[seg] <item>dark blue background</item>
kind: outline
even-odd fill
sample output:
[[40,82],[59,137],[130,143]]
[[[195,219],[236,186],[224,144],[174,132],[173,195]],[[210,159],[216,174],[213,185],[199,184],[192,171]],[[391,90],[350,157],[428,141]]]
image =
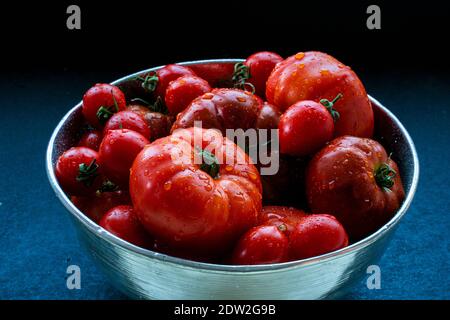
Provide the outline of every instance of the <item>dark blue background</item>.
[[[85,90],[95,82],[109,82],[122,75],[117,73],[96,73],[68,71],[58,72],[5,73],[0,79],[1,94],[0,99],[0,167],[2,171],[0,183],[0,299],[116,299],[125,297],[112,287],[96,267],[78,242],[68,214],[56,198],[47,181],[44,164],[46,146],[53,129],[64,114],[77,103]],[[377,98],[398,116],[410,133],[417,147],[421,166],[421,175],[418,191],[411,207],[401,223],[388,249],[380,263],[382,274],[382,290],[367,290],[364,281],[357,285],[348,297],[352,299],[450,299],[450,247],[449,232],[450,228],[449,205],[450,194],[448,186],[450,178],[449,167],[450,154],[449,141],[450,127],[449,98],[450,79],[446,75],[384,73],[366,74],[362,71],[361,76],[370,94]],[[80,265],[82,273],[82,289],[70,291],[66,287],[66,267],[72,264]]]

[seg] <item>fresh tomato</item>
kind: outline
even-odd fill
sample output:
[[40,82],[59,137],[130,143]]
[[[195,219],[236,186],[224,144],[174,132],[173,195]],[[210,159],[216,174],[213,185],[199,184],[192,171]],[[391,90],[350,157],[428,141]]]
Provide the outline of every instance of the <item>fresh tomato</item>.
[[[334,132],[334,120],[331,114],[324,105],[310,100],[300,101],[294,104],[285,111],[281,117],[279,123],[279,136],[280,152],[286,154],[297,156],[306,156],[312,154],[320,149],[329,141],[333,138]],[[340,96],[339,94],[332,102],[326,101],[332,106]]]
[[96,130],[89,130],[85,132],[84,132],[79,141],[77,146],[89,148],[93,150],[98,151],[102,138],[102,134],[100,131]]
[[274,129],[278,128],[278,126],[280,118],[280,111],[273,105],[269,103],[265,102],[264,101],[258,112],[256,121],[255,126],[255,128],[262,129]]
[[229,87],[233,86],[232,79],[234,68],[234,64],[230,63],[209,63],[205,64],[200,64],[189,66],[194,71],[196,75],[204,79],[209,83],[211,87],[219,88],[224,87]]
[[144,227],[153,235],[174,248],[182,248],[191,252],[218,253],[222,250],[229,249],[242,234],[257,223],[259,213],[261,209],[261,184],[258,171],[252,164],[247,154],[217,131],[198,128],[190,128],[183,130],[178,130],[172,135],[155,141],[138,154],[132,166],[130,180],[130,194],[137,214]]
[[97,84],[91,88],[83,95],[82,113],[89,124],[97,128],[101,128],[114,113],[125,110],[126,104],[125,96],[121,90],[117,87],[109,84]]
[[99,153],[99,162],[103,169],[106,176],[114,182],[122,186],[126,186],[128,182],[131,166],[136,156],[149,142],[144,136],[137,132],[126,129],[121,129],[117,130],[111,130],[107,132],[100,146]]
[[286,229],[285,232],[289,235],[293,231],[295,227],[306,215],[304,211],[297,209],[293,207],[277,206],[263,206],[262,210],[260,215],[259,224],[274,225],[278,227],[282,226]]
[[265,51],[256,53],[247,58],[245,62],[236,64],[233,76],[234,81],[236,86],[242,89],[248,89],[248,84],[254,87],[256,94],[261,97],[265,97],[266,85],[267,79],[276,65],[284,60],[283,58],[277,54],[272,52]]
[[109,210],[100,221],[99,225],[116,236],[135,245],[143,247],[148,247],[152,244],[151,238],[140,223],[132,207],[127,205],[120,205]]
[[203,94],[211,91],[211,88],[207,81],[203,79],[196,76],[189,75],[185,75],[178,78],[169,83],[166,90],[165,96],[165,100],[166,106],[171,114],[176,115],[180,112],[184,110],[194,99]]
[[99,157],[97,151],[84,147],[72,147],[61,155],[57,160],[55,173],[59,183],[65,191],[73,195],[86,195],[95,192],[101,184],[101,178],[98,161]]
[[138,78],[142,83],[142,87],[148,92],[152,92],[155,98],[160,97],[164,102],[166,90],[170,82],[182,76],[187,75],[195,76],[195,73],[188,67],[183,66],[175,64],[169,64],[160,69],[155,72],[150,73]]
[[341,93],[342,97],[336,105],[336,111],[341,115],[335,124],[335,136],[350,135],[365,137],[371,137],[373,133],[374,119],[372,107],[363,85],[355,73],[349,67],[344,65],[334,58],[324,53],[310,51],[312,52],[299,53],[290,57],[277,65],[267,81],[266,94],[267,100],[283,111],[298,101],[307,100],[313,100],[317,102],[321,99],[331,100]]
[[214,128],[219,130],[225,135],[227,129],[241,129],[245,130],[250,128],[254,128],[257,120],[259,110],[261,109],[262,100],[249,92],[237,89],[214,89],[210,92],[204,94],[196,99],[182,112],[178,115],[176,120],[172,127],[172,133],[175,129],[182,128],[188,128],[194,126],[194,121],[202,121],[202,128]]
[[107,211],[114,207],[121,205],[129,205],[131,202],[131,200],[128,193],[120,190],[114,191],[99,191],[92,195],[88,196],[72,196],[71,199],[75,206],[92,220],[98,223]]
[[263,225],[252,228],[242,236],[233,252],[232,260],[232,264],[247,265],[264,264],[279,263],[287,261],[289,249],[289,243],[288,239],[284,233],[285,229],[271,225]]
[[309,258],[330,252],[346,247],[348,244],[348,237],[343,227],[335,217],[327,214],[311,214],[302,218],[300,222],[296,224],[293,230],[289,235],[289,257],[293,260]]
[[149,128],[150,128],[152,141],[153,140],[169,135],[170,131],[173,122],[173,118],[160,112],[152,111],[147,107],[143,105],[139,104],[132,104],[127,107],[127,110],[134,112],[143,118]]
[[307,195],[309,206],[313,212],[320,213],[325,212],[334,215],[344,226],[352,241],[358,240],[375,231],[390,219],[400,206],[405,194],[397,165],[387,154],[382,145],[372,139],[347,136],[335,139],[314,156],[309,165],[307,172],[306,183]]
[[121,111],[113,115],[108,121],[105,126],[103,130],[103,135],[107,136],[106,135],[109,130],[124,129],[128,129],[139,133],[148,139],[150,139],[151,133],[150,129],[143,117],[136,113],[128,110],[124,110],[126,111]]

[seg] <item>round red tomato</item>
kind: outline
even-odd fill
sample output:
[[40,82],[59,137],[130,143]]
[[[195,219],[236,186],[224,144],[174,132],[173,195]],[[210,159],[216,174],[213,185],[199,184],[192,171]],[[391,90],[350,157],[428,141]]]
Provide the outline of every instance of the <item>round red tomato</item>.
[[275,66],[283,60],[283,58],[277,54],[272,52],[265,51],[256,53],[247,58],[244,63],[240,63],[236,64],[233,79],[236,85],[242,89],[248,89],[246,84],[250,83],[255,88],[255,92],[258,96],[263,97],[265,96],[266,84],[268,78]]
[[67,192],[73,195],[85,195],[95,192],[101,184],[101,180],[98,161],[99,157],[97,151],[84,147],[72,147],[60,156],[57,161],[55,170],[55,174],[62,188]]
[[100,131],[96,130],[87,130],[82,136],[79,141],[78,146],[82,147],[86,147],[96,151],[98,151],[102,138],[102,134]]
[[143,247],[149,247],[152,242],[150,237],[137,218],[132,207],[127,205],[120,205],[122,206],[117,206],[111,209],[104,215],[99,224],[102,227],[118,237],[135,245]]
[[134,112],[143,118],[149,128],[150,128],[152,141],[153,140],[169,135],[170,131],[173,121],[172,117],[159,112],[152,111],[146,107],[142,105],[138,104],[132,104],[127,107],[127,110]]
[[335,139],[315,155],[309,164],[306,179],[306,188],[309,207],[314,212],[319,213],[326,212],[335,216],[344,226],[351,240],[357,241],[375,231],[388,221],[400,206],[405,194],[397,165],[387,154],[382,145],[372,139],[347,136]]
[[114,182],[123,186],[127,185],[129,179],[130,169],[133,162],[136,156],[149,142],[144,136],[137,132],[126,129],[120,129],[118,130],[111,130],[107,132],[100,146],[99,153],[99,161],[103,169],[106,176]]
[[276,206],[264,206],[262,209],[259,221],[259,224],[263,224],[274,225],[278,227],[283,226],[283,224],[286,229],[286,234],[289,235],[295,227],[307,214],[303,211],[292,207]]
[[298,101],[307,100],[313,100],[317,102],[321,99],[333,100],[340,92],[343,96],[336,105],[336,110],[341,115],[335,124],[335,136],[350,135],[365,137],[371,137],[373,133],[374,119],[372,107],[363,85],[355,73],[348,67],[344,65],[334,58],[324,53],[310,51],[312,52],[299,53],[290,57],[277,65],[267,80],[266,89],[266,95],[268,102],[272,103],[283,111]]
[[242,236],[233,252],[232,260],[232,264],[247,265],[264,264],[279,263],[287,261],[288,257],[289,245],[288,239],[284,233],[284,229],[282,228],[271,225],[265,225],[252,228]]
[[233,86],[232,79],[234,68],[234,63],[208,63],[206,64],[199,64],[190,66],[190,69],[192,69],[196,75],[207,81],[211,85],[209,86],[216,88],[229,87]]
[[348,237],[343,227],[335,217],[325,214],[315,214],[311,215],[307,215],[297,224],[289,235],[289,242],[290,246],[289,251],[289,255],[292,260],[303,259],[316,256],[337,250],[346,247],[348,244]]
[[129,205],[131,201],[129,194],[120,190],[115,191],[111,191],[97,192],[95,194],[88,196],[73,196],[71,199],[75,206],[92,220],[98,223],[107,211],[114,207],[121,205]]
[[315,101],[299,101],[287,109],[280,118],[279,125],[279,136],[280,152],[286,154],[297,156],[307,156],[317,151],[325,145],[325,143],[332,139],[334,134],[334,121],[332,116],[325,106]]
[[199,128],[191,128],[183,130],[179,130],[170,136],[157,140],[148,146],[136,157],[131,170],[130,181],[130,194],[137,214],[144,227],[153,235],[175,248],[182,248],[189,252],[205,252],[211,254],[217,254],[231,247],[242,234],[257,223],[259,213],[261,209],[261,184],[258,171],[252,164],[247,154],[215,130],[207,130]]
[[166,106],[171,114],[175,115],[182,111],[196,98],[207,92],[211,91],[211,88],[207,81],[200,78],[196,76],[186,75],[178,78],[170,82],[166,90],[165,96],[165,100]]
[[103,134],[106,135],[109,130],[124,129],[128,129],[139,133],[148,139],[150,139],[151,133],[149,127],[143,118],[138,114],[129,110],[125,110],[117,113],[112,116],[108,121],[105,126],[103,130]]
[[97,84],[91,88],[83,95],[82,113],[89,124],[97,128],[101,128],[113,114],[126,109],[126,103],[125,96],[121,90],[117,87],[109,84]]

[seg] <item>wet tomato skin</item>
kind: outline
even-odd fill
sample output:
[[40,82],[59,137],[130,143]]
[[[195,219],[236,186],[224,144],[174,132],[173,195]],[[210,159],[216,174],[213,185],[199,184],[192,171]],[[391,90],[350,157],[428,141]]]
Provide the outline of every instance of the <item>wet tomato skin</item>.
[[84,133],[83,134],[80,139],[77,146],[89,148],[93,150],[98,151],[100,144],[102,140],[102,135],[101,131],[97,130],[89,130]]
[[99,150],[99,162],[103,169],[105,175],[115,183],[125,187],[128,183],[131,166],[136,156],[144,147],[146,145],[150,143],[144,136],[137,132],[126,129],[120,129],[116,130],[109,130],[104,137]]
[[295,260],[303,259],[321,255],[330,252],[346,247],[348,244],[348,237],[344,228],[335,217],[325,214],[314,214],[310,215],[306,215],[300,222],[296,224],[289,236],[290,246],[289,253],[290,259]]
[[322,148],[327,142],[333,138],[334,132],[334,121],[330,113],[323,105],[314,101],[307,100],[295,103],[282,114],[279,124],[279,132],[280,152],[294,156],[306,156],[312,154]]
[[203,94],[212,90],[208,82],[205,80],[196,76],[189,75],[185,75],[178,78],[170,82],[166,90],[165,98],[165,102],[167,107],[169,111],[172,115],[176,115],[180,112],[184,110],[194,99]]
[[149,127],[145,121],[141,116],[134,112],[127,110],[121,111],[111,116],[111,118],[107,122],[103,130],[103,135],[106,135],[108,131],[112,130],[121,129],[126,129],[134,131],[139,133],[148,139],[151,137],[151,132]]
[[[175,249],[182,249],[189,252],[218,254],[226,250],[247,230],[256,225],[261,207],[261,183],[257,170],[243,151],[215,130],[209,130],[197,128],[182,129],[169,136],[155,141],[143,149],[136,158],[131,169],[130,184],[130,193],[136,213],[145,228],[158,239]],[[218,175],[214,177],[201,169],[201,165],[193,161],[197,149],[212,144],[219,147],[215,156],[225,159],[218,167]],[[182,158],[177,157],[183,149]],[[193,143],[200,140],[201,146]],[[237,162],[238,156],[242,161]]]
[[125,94],[117,87],[113,85],[100,83],[93,86],[83,95],[82,113],[89,124],[96,128],[102,128],[107,119],[105,118],[99,119],[97,115],[98,112],[101,107],[107,108],[112,113],[125,110],[126,106]]
[[284,59],[276,53],[265,51],[255,53],[248,57],[244,63],[249,69],[250,75],[248,82],[254,85],[256,94],[261,97],[265,97],[266,85],[267,80],[272,71],[278,62],[279,63]]
[[131,111],[137,114],[144,119],[147,125],[150,129],[151,134],[151,140],[155,140],[162,137],[169,135],[173,120],[171,116],[158,112],[152,111],[148,108],[142,105],[138,104],[131,104],[127,106],[127,110]]
[[262,210],[260,215],[259,224],[273,225],[278,227],[283,224],[286,228],[286,234],[289,235],[293,230],[298,223],[307,215],[303,210],[297,209],[293,207],[277,206],[263,206]]
[[335,136],[350,135],[365,137],[371,137],[373,133],[374,119],[372,107],[364,87],[357,75],[347,66],[327,54],[320,52],[311,51],[297,53],[277,65],[267,80],[266,89],[266,95],[267,101],[275,105],[282,111],[299,101],[306,100],[312,100],[317,102],[321,99],[331,100],[340,93],[344,96],[335,106],[341,117],[335,122]]
[[240,265],[249,265],[264,264],[279,263],[287,261],[288,257],[289,243],[288,239],[284,233],[280,228],[273,225],[261,225],[253,228],[246,232],[239,241],[232,255],[232,263]]
[[155,97],[160,97],[164,101],[167,88],[170,82],[175,80],[180,77],[186,75],[195,76],[195,73],[188,67],[183,66],[175,64],[169,64],[158,70],[156,72],[158,79],[157,85],[154,93]]
[[204,79],[209,83],[211,87],[217,88],[226,87],[232,87],[232,79],[234,68],[234,63],[209,63],[207,64],[201,64],[190,66],[190,68],[194,71],[196,75]]
[[122,239],[138,246],[145,247],[150,246],[152,242],[151,238],[140,223],[132,207],[127,205],[121,205],[110,209],[102,218],[99,223],[100,226]]
[[[92,194],[101,185],[100,176],[100,169],[98,165],[99,156],[97,151],[84,147],[72,147],[60,156],[57,161],[55,170],[55,174],[60,184],[64,191],[72,195],[85,195]],[[81,166],[87,167],[92,164],[93,169],[90,179],[80,180]]]
[[[344,136],[333,140],[313,157],[309,164],[306,175],[306,191],[309,206],[313,212],[319,213],[326,212],[335,216],[344,226],[349,236],[351,241],[357,241],[375,231],[388,221],[400,206],[405,194],[397,165],[388,155],[382,145],[372,139]],[[379,171],[380,167],[385,169],[387,164],[396,174],[392,177],[384,176],[392,185],[388,188],[379,185],[381,181],[376,174],[383,176],[383,171]]]
[[98,223],[107,211],[114,207],[121,205],[127,205],[131,204],[131,200],[128,193],[120,190],[115,191],[105,192],[96,192],[95,194],[88,196],[72,196],[71,200],[75,206],[92,220]]

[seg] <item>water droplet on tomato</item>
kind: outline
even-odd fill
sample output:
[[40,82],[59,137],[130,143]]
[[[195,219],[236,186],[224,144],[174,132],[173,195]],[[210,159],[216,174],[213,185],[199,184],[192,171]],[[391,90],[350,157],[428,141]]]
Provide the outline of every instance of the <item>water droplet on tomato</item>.
[[303,59],[304,55],[305,57],[305,53],[304,52],[300,52],[296,54],[295,57],[296,60],[300,60]]
[[242,97],[237,97],[237,100],[240,102],[246,102],[246,98]]
[[172,185],[173,184],[169,181],[167,181],[166,183],[165,181],[163,188],[164,186],[164,190],[169,191],[171,189]]

